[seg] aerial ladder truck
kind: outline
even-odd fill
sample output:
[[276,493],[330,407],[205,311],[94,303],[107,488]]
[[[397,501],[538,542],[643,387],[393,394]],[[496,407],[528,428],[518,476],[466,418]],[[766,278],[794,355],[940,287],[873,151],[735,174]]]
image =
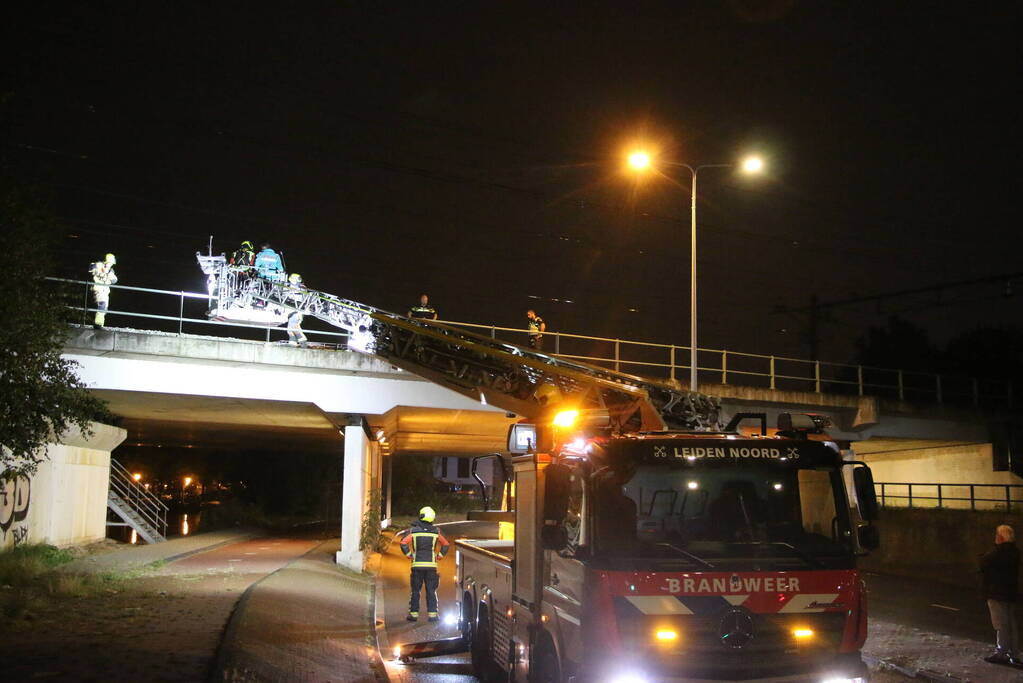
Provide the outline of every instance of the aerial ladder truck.
[[[718,400],[653,380],[553,356],[430,321],[411,319],[331,295],[252,277],[240,286],[222,257],[199,257],[201,267],[215,282],[212,316],[243,318],[246,307],[304,313],[347,331],[349,349],[373,355],[468,397],[509,411],[522,419],[509,428],[506,452],[492,455],[505,475],[501,509],[470,513],[470,517],[502,525],[511,532],[498,538],[455,541],[460,635],[447,640],[398,646],[395,656],[402,661],[456,651],[469,651],[476,675],[487,681],[609,682],[757,680],[850,683],[867,680],[860,651],[868,633],[866,595],[855,557],[878,546],[877,505],[870,469],[828,438],[821,416],[781,414],[776,430],[768,428],[766,415],[740,413],[723,425]],[[759,421],[759,430],[743,426],[746,420]]]

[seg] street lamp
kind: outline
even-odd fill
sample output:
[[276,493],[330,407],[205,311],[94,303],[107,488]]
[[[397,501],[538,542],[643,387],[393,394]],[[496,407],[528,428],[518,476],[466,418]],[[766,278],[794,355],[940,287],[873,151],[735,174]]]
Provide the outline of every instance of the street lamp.
[[[677,162],[666,162],[666,165],[676,166],[687,169],[691,175],[691,200],[690,204],[691,222],[691,257],[690,356],[690,373],[689,390],[696,391],[698,387],[697,334],[697,291],[696,228],[697,177],[700,170],[711,168],[732,168],[735,164],[706,164],[694,166]],[[635,150],[628,155],[628,164],[634,171],[645,171],[653,165],[650,154],[641,150]],[[760,157],[750,156],[741,161],[741,169],[747,173],[757,173],[763,170],[764,163]]]

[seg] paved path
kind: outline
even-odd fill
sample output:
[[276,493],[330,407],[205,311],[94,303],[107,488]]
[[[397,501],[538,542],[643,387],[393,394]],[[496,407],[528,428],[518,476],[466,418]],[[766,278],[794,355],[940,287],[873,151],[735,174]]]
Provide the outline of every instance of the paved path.
[[333,555],[339,544],[336,538],[317,544],[250,587],[240,601],[227,627],[211,679],[217,681],[332,681],[356,683],[374,683],[383,679],[371,634],[373,577],[343,570],[335,564]]
[[[171,542],[107,553],[103,562],[86,565],[96,572],[122,574],[147,565],[151,568],[94,595],[41,602],[30,607],[31,618],[23,628],[8,630],[0,641],[0,660],[4,661],[2,680],[121,681],[161,681],[181,683],[207,680],[226,626],[239,598],[249,586],[317,546],[319,539],[287,537],[264,537],[233,542],[226,536],[203,534],[175,547]],[[152,561],[181,554],[182,549],[196,553],[154,569]],[[212,544],[216,547],[204,552],[194,552]]]
[[260,531],[253,529],[236,529],[201,533],[151,545],[135,545],[119,550],[81,558],[63,566],[64,570],[78,572],[113,573],[122,573],[143,568],[158,562],[169,562],[224,545],[237,542],[262,535]]

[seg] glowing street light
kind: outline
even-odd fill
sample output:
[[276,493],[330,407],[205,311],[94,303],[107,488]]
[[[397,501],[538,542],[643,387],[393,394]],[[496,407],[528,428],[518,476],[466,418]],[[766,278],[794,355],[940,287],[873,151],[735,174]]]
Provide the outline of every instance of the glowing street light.
[[142,474],[137,472],[132,475],[133,480],[137,482],[141,480],[142,476]]
[[757,156],[750,156],[743,161],[742,166],[743,171],[750,173],[759,173],[763,168],[764,164],[762,159]]
[[628,163],[633,169],[641,171],[649,168],[651,164],[651,157],[646,151],[638,150],[631,153],[628,158]]
[[189,476],[185,476],[183,480],[184,487],[188,487],[192,482],[193,478]]
[[[666,165],[682,167],[690,172],[692,181],[690,198],[691,226],[691,276],[690,280],[691,290],[690,321],[690,373],[689,390],[696,391],[698,387],[697,330],[697,268],[696,255],[697,251],[696,228],[697,177],[700,170],[710,168],[732,168],[735,164],[705,164],[696,166],[675,162],[667,162]],[[628,165],[636,172],[646,171],[652,164],[651,155],[642,151],[633,151],[628,158]],[[749,156],[741,162],[740,167],[745,173],[758,173],[764,169],[764,161],[758,156]],[[672,366],[672,377],[674,380],[674,366]]]

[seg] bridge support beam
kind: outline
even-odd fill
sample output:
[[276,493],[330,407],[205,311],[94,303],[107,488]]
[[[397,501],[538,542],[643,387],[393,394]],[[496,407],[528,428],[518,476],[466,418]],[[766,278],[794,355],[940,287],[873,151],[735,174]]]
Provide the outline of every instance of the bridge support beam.
[[363,517],[368,508],[370,493],[379,483],[379,446],[368,437],[360,417],[356,425],[349,424],[345,428],[342,493],[341,506],[341,548],[336,554],[336,563],[358,572],[364,571],[365,554],[360,548],[360,543]]

